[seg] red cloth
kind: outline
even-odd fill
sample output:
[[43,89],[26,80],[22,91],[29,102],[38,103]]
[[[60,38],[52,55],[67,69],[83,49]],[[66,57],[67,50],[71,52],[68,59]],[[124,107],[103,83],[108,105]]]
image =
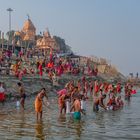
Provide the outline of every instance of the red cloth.
[[136,94],[138,92],[136,90],[132,90],[131,94]]
[[43,71],[41,63],[39,66],[39,73],[41,77],[43,75]]
[[0,101],[4,101],[5,99],[5,94],[4,93],[0,93]]
[[53,62],[49,62],[47,66],[49,68],[53,68],[54,66]]
[[97,93],[99,92],[99,86],[98,85],[94,85],[94,92]]

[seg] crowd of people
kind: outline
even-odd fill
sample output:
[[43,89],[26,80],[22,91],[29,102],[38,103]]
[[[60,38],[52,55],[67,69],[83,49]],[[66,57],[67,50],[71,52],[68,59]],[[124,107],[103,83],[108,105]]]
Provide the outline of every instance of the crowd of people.
[[[2,52],[0,56],[0,65],[1,67],[6,65],[7,66],[9,67],[9,72],[6,74],[10,74],[15,76],[19,78],[19,80],[21,80],[25,77],[24,76],[30,75],[28,76],[32,76],[39,75],[41,80],[43,75],[48,75],[48,76],[51,80],[56,76],[60,76],[63,74],[71,74],[76,75],[82,73],[80,74],[84,74],[86,70],[88,74],[88,75],[93,76],[93,75],[96,76],[98,75],[98,70],[96,66],[93,67],[89,64],[88,63],[83,66],[81,66],[75,61],[74,61],[70,58],[65,59],[65,57],[57,57],[57,54],[55,53],[50,52],[50,53],[49,57],[44,56],[43,54],[41,55],[40,56],[35,53],[33,53],[33,50],[27,51],[26,54],[23,50],[13,53],[9,50]],[[14,62],[12,59],[14,54],[15,57]]]
[[[74,112],[73,117],[79,119],[81,118],[81,113],[85,114],[86,110],[86,102],[91,98],[93,101],[93,111],[97,112],[102,108],[105,110],[111,110],[115,111],[122,108],[124,104],[124,102],[122,98],[123,89],[123,85],[121,85],[121,83],[114,84],[105,82],[100,82],[96,80],[94,81],[89,81],[84,77],[81,79],[77,81],[79,82],[75,83],[74,81],[70,81],[70,82],[66,84],[65,88],[59,91],[58,94],[58,102],[60,113],[60,114],[64,113],[64,114],[72,112]],[[125,94],[125,99],[130,100],[133,91],[133,87],[131,84],[127,83],[124,88]]]
[[[81,113],[85,115],[86,113],[86,103],[89,99],[93,99],[93,111],[98,112],[102,108],[105,110],[111,110],[115,111],[122,108],[124,104],[122,97],[122,91],[124,88],[125,98],[129,100],[133,91],[133,87],[131,84],[127,83],[125,86],[120,83],[115,83],[104,82],[96,80],[90,80],[90,81],[86,78],[85,71],[85,67],[87,68],[87,76],[94,76],[94,79],[98,74],[98,70],[96,66],[93,69],[88,62],[85,66],[80,66],[79,64],[74,61],[70,59],[57,58],[57,56],[51,53],[50,54],[49,58],[44,57],[39,58],[39,57],[32,59],[34,57],[34,53],[29,52],[25,53],[21,51],[16,54],[16,58],[13,62],[11,58],[13,54],[8,51],[1,54],[0,61],[0,67],[5,63],[10,66],[11,72],[7,73],[13,75],[22,81],[24,76],[29,75],[34,77],[36,75],[40,76],[40,80],[45,73],[52,82],[58,77],[64,75],[62,74],[67,74],[78,75],[82,78],[76,81],[72,80],[68,82],[65,86],[65,88],[57,92],[58,98],[58,105],[60,114],[71,114],[76,119],[81,120]],[[45,97],[48,101],[48,97],[46,93],[46,89],[42,88],[38,93],[35,100],[35,109],[37,116],[37,120],[42,119],[43,98]],[[20,100],[21,107],[24,111],[24,105],[26,96],[24,88],[21,81],[17,83]],[[5,97],[4,94],[5,91],[1,82],[0,85],[0,100],[4,100]],[[46,103],[49,105],[49,102]]]

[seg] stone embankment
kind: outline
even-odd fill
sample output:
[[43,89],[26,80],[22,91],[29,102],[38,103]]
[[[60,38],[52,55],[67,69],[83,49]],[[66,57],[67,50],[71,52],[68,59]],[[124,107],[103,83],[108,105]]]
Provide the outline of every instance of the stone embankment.
[[[41,81],[40,78],[36,76],[34,77],[30,77],[28,76],[24,77],[22,81],[19,81],[16,77],[12,76],[0,75],[0,82],[3,82],[6,90],[6,100],[8,101],[17,100],[15,99],[20,97],[19,96],[17,84],[18,82],[22,82],[25,88],[25,90],[27,97],[33,96],[36,95],[41,88],[44,87],[47,89],[49,96],[54,96],[57,94],[54,94],[55,93],[59,90],[63,88],[64,88],[65,84],[71,80],[78,81],[78,79],[80,79],[82,75],[74,76],[75,75],[70,75],[66,74],[68,75],[64,75],[61,77],[57,78],[57,85],[53,85],[53,82],[47,77],[43,77],[43,78]],[[97,80],[101,81],[116,82],[118,81],[125,82],[125,78],[120,75],[116,75],[116,77],[110,77],[109,75],[103,74],[99,74],[99,75],[95,77],[93,76],[86,76],[86,79],[89,80]],[[53,93],[53,95],[51,94]]]

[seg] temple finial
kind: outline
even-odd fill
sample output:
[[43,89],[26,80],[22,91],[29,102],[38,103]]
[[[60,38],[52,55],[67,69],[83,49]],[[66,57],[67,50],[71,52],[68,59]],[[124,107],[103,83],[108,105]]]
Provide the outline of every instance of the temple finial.
[[30,18],[29,14],[28,13],[27,15],[28,21]]

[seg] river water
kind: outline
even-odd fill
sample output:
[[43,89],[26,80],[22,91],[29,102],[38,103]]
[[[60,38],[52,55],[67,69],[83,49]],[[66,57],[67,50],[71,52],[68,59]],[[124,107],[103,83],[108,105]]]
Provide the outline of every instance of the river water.
[[54,92],[49,99],[52,105],[48,108],[44,107],[43,121],[39,123],[36,122],[35,114],[34,109],[34,101],[35,97],[27,98],[25,107],[27,108],[23,113],[20,109],[16,108],[16,103],[14,102],[10,103],[6,103],[4,106],[0,103],[0,139],[5,140],[43,140],[63,140],[61,139],[68,140],[140,140],[140,92],[133,96],[130,102],[125,101],[125,105],[123,109],[116,111],[109,111],[105,112],[104,109],[97,113],[92,113],[92,99],[87,102],[87,116],[82,116],[82,120],[80,122],[72,120],[69,116],[59,116],[58,108],[57,103],[57,99]]

